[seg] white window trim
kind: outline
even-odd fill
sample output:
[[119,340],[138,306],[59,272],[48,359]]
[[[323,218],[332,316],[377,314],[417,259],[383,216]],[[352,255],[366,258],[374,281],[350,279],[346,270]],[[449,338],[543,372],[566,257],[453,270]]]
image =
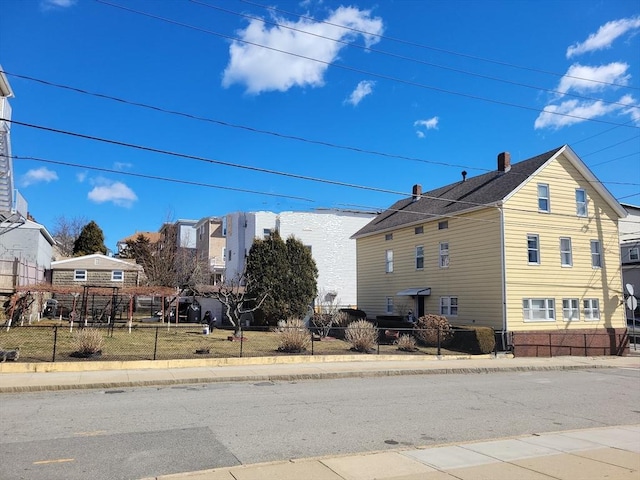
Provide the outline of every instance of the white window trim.
[[[600,241],[596,240],[591,240],[590,243],[591,258],[591,262],[592,268],[597,269],[602,268],[602,250]],[[597,245],[597,252],[594,252],[594,245]],[[597,264],[595,263],[597,258]]]
[[445,316],[456,317],[458,316],[458,310],[459,306],[458,301],[458,297],[440,297],[440,314]]
[[[586,190],[581,188],[577,188],[579,189],[576,189],[576,215],[581,218],[588,217],[588,200]],[[578,192],[582,192],[584,195],[584,202],[578,201]],[[581,213],[581,207],[585,208],[584,209],[584,214]]]
[[[524,322],[530,323],[535,322],[555,322],[555,302],[553,298],[523,298],[523,316]],[[545,314],[545,318],[533,318],[534,309],[532,305],[533,301],[544,301],[544,307],[543,309]],[[552,313],[552,316],[549,314]]]
[[[538,184],[537,185],[537,195],[538,207],[538,211],[542,213],[550,213],[550,189],[549,184],[540,183]],[[540,206],[540,201],[542,200],[546,200],[547,205],[547,209],[542,209]],[[546,187],[546,196],[541,196],[540,191],[540,187]]]
[[[116,282],[124,282],[124,276],[125,274],[123,270],[115,270],[111,271],[111,281]],[[117,272],[121,273],[120,274],[120,278],[115,278]]]
[[[594,321],[596,322],[600,320],[600,316],[599,299],[595,298],[587,298],[583,300],[583,313],[585,321]],[[594,316],[594,310],[597,315],[598,316]]]
[[[439,247],[439,268],[449,268],[450,262],[449,246],[449,242],[440,242]],[[442,247],[446,246],[446,248]]]
[[[561,266],[564,267],[573,267],[572,242],[570,237],[560,237],[560,244]],[[568,240],[568,250],[563,250],[562,243],[563,245],[563,240]],[[568,255],[569,262],[565,264],[565,256]]]
[[[637,247],[633,247],[629,249],[629,260],[632,261],[636,261],[640,260],[640,249]],[[635,258],[632,258],[632,256],[635,256]]]
[[[529,265],[540,265],[541,261],[540,254],[540,244],[539,235],[535,234],[527,234],[527,259]],[[535,249],[537,260],[538,261],[532,262],[528,253],[534,250],[529,247],[529,239],[535,239],[536,245]]]
[[385,272],[388,273],[393,273],[394,269],[394,267],[393,250],[386,250],[385,253]]
[[[566,322],[575,321],[580,321],[580,303],[578,298],[563,298],[562,301],[563,320]],[[570,302],[569,307],[565,307],[565,302]],[[568,317],[566,314],[567,312],[572,315]],[[571,304],[575,302],[575,307]],[[573,316],[575,313],[575,319]]]
[[[416,270],[423,270],[424,268],[425,262],[424,247],[423,245],[419,245],[415,247],[415,266]],[[418,260],[421,259],[422,261],[422,266],[418,266]],[[419,254],[419,251],[421,251],[421,254]]]
[[[88,273],[86,269],[77,269],[75,270],[74,271],[74,281],[86,281],[88,276]],[[83,272],[82,276],[79,272]]]

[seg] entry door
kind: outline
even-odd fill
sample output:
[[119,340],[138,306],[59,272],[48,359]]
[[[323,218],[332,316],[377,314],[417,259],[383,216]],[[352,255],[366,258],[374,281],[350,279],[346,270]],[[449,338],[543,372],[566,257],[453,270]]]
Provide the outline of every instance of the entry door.
[[425,315],[425,297],[423,296],[419,296],[417,297],[418,309],[418,318],[421,317]]

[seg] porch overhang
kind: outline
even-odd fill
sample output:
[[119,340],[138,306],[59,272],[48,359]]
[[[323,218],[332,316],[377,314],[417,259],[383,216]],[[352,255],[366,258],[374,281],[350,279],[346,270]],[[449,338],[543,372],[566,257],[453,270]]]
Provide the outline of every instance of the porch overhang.
[[431,291],[430,287],[417,287],[415,288],[408,288],[401,291],[396,294],[398,296],[429,296],[431,292]]

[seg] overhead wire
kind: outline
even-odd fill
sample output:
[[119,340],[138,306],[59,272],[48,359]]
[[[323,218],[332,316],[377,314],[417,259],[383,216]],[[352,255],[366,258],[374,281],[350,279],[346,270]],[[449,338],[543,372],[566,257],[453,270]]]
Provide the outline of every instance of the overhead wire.
[[[626,103],[608,101],[598,98],[581,95],[569,92],[563,92],[543,87],[518,82],[503,78],[491,76],[447,66],[425,61],[417,58],[409,57],[343,40],[329,37],[312,32],[247,14],[221,7],[209,4],[199,0],[188,0],[192,3],[223,12],[241,17],[259,21],[265,24],[275,26],[341,44],[347,46],[360,49],[373,54],[378,54],[441,69],[498,82],[550,93],[563,96],[568,96],[585,100],[598,101],[608,104],[640,109],[640,106]],[[587,81],[590,79],[581,78],[580,81]],[[319,20],[318,23],[326,23]],[[366,35],[371,35],[367,31]]]
[[187,185],[245,193],[263,195],[302,201],[309,202],[314,202],[314,200],[308,198],[284,194],[281,194],[227,186],[217,185],[187,180],[130,172],[119,170],[81,164],[59,161],[37,157],[29,156],[11,155],[11,158],[18,160],[27,160],[50,164],[84,169],[134,177],[161,181]]
[[511,63],[472,55],[422,44],[380,34],[360,30],[356,28],[317,19],[313,17],[299,14],[284,10],[271,6],[260,4],[256,2],[248,0],[237,0],[237,1],[264,9],[293,16],[307,20],[325,24],[362,34],[402,44],[447,54],[471,59],[493,64],[539,73],[560,77],[564,77],[577,80],[631,89],[636,90],[640,90],[640,88],[616,83],[563,74],[559,73]]
[[[11,119],[6,121],[13,124],[48,132],[129,148],[147,152],[165,155],[212,164],[239,169],[317,183],[401,196],[408,197],[407,193],[378,187],[374,187],[304,175],[224,161],[190,154],[182,153],[110,139],[38,125],[32,124]],[[430,196],[425,192],[421,198],[465,205],[471,208],[480,207],[494,207],[493,203],[483,203],[440,197]],[[503,207],[505,210],[532,213],[532,210]],[[556,213],[554,215],[572,218],[574,216]]]
[[601,119],[591,118],[532,107],[466,93],[449,90],[443,88],[403,79],[384,74],[371,72],[350,66],[318,59],[250,41],[229,35],[198,27],[157,15],[144,12],[120,5],[111,3],[104,0],[93,0],[98,3],[133,13],[202,32],[223,38],[262,48],[298,58],[357,73],[412,86],[457,96],[520,109],[580,120],[613,125],[630,128],[640,129],[640,126],[618,123]]
[[[345,150],[363,154],[375,155],[385,158],[396,159],[449,167],[462,168],[468,170],[475,170],[487,173],[494,170],[454,163],[424,159],[391,153],[372,150],[302,137],[256,128],[192,114],[135,101],[129,100],[114,96],[82,89],[12,72],[4,71],[5,75],[39,83],[45,85],[99,98],[114,101],[123,104],[195,120],[216,124],[221,126],[239,129],[261,134],[332,148]],[[597,181],[603,184],[618,184],[615,182],[607,182]],[[608,163],[614,159],[601,163]]]
[[[13,160],[26,160],[42,163],[102,172],[179,184],[247,193],[270,196],[315,203],[315,200],[297,196],[230,187],[185,180],[131,172],[69,162],[60,161],[38,157],[18,155],[12,155]],[[370,205],[348,204],[337,204],[341,207],[376,214],[383,212],[393,212],[414,215],[417,223],[421,220],[428,221],[444,219],[458,219],[475,223],[483,223],[498,224],[499,220],[480,219],[461,214],[435,214],[397,209],[390,207],[375,207]],[[512,226],[529,227],[539,227],[540,223],[505,220],[505,224]],[[564,224],[560,226],[548,225],[545,230],[556,230],[560,232],[568,232],[567,225]],[[527,213],[536,213],[532,210],[501,208],[512,211],[516,210]],[[494,205],[484,204],[488,207],[497,207]],[[564,215],[572,218],[572,215]],[[439,198],[441,200],[451,200]],[[345,208],[337,208],[343,210]]]

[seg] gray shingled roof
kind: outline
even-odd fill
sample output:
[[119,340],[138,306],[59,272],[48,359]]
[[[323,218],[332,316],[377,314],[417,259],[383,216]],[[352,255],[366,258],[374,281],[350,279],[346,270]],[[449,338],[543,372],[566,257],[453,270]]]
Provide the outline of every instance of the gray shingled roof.
[[433,216],[438,217],[451,215],[464,210],[486,204],[493,204],[503,199],[525,181],[539,168],[561,150],[564,146],[531,158],[511,165],[511,169],[507,172],[494,171],[451,184],[423,193],[421,199],[415,200],[411,197],[400,200],[378,216],[352,236],[357,237],[428,220]]

